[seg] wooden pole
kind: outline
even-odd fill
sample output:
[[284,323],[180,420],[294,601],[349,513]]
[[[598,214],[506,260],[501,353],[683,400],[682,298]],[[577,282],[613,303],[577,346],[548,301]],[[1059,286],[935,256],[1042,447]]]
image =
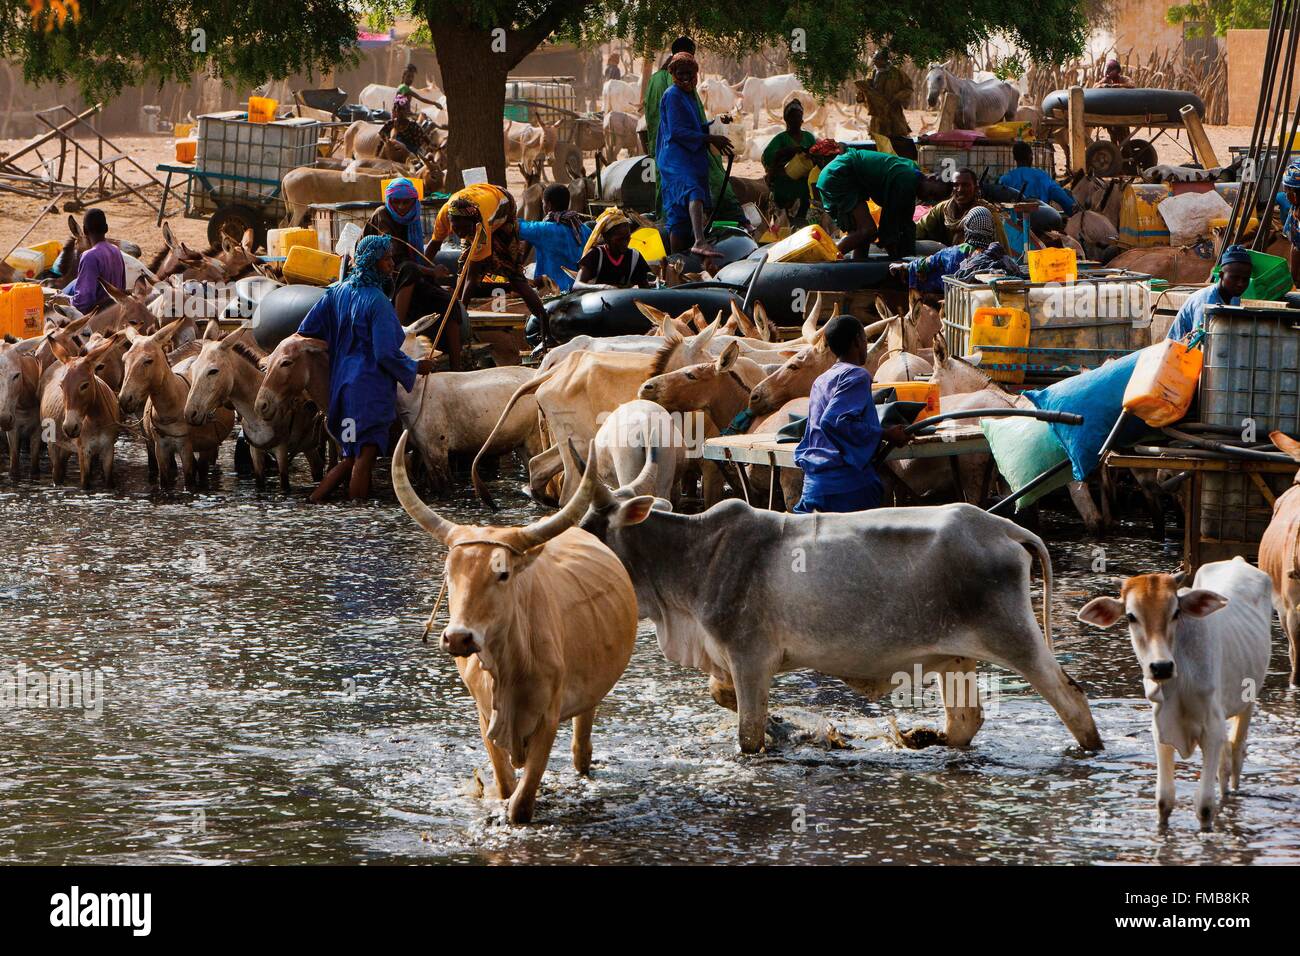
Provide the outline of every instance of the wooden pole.
[[1068,126],[1070,168],[1072,172],[1086,172],[1086,139],[1084,117],[1084,92],[1081,86],[1072,86],[1069,91]]
[[1179,110],[1184,125],[1195,153],[1202,166],[1207,169],[1218,168],[1221,164],[1206,133],[1201,119],[1192,105],[1185,105]]
[[50,211],[57,207],[64,197],[65,193],[62,193],[52,198],[41,210],[35,219],[24,233],[18,239],[5,255],[6,258],[22,245],[28,236],[34,231],[36,227]]
[[472,256],[477,250],[480,238],[483,234],[483,227],[481,223],[476,226],[475,234],[465,258],[465,264],[459,275],[443,317],[433,341],[431,350],[436,352],[446,325],[460,298],[466,277],[472,266]]
[[[13,153],[0,157],[0,163],[11,166],[17,158],[23,156],[47,142],[54,139],[73,127],[79,122],[96,114],[101,108],[101,104],[97,104],[53,128],[48,132],[40,135]],[[49,125],[54,126],[41,117],[37,116]],[[48,110],[40,112],[51,112]]]

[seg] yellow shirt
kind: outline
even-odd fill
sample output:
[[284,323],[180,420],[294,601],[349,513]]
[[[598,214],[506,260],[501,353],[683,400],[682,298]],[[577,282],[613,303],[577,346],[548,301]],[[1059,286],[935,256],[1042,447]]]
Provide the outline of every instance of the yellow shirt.
[[432,238],[440,242],[451,236],[450,218],[448,209],[452,201],[459,198],[465,198],[473,201],[478,208],[484,229],[484,236],[471,260],[477,262],[488,258],[491,253],[491,233],[490,220],[506,197],[505,191],[492,184],[483,183],[468,186],[452,195],[439,211],[435,220]]

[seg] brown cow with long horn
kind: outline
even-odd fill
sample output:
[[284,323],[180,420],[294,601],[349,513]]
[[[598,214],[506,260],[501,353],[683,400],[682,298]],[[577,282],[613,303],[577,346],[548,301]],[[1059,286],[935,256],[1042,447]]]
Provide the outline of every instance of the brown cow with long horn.
[[[443,574],[449,590],[449,622],[441,635],[441,647],[455,657],[460,675],[476,701],[482,737],[493,767],[497,794],[508,801],[508,821],[524,824],[532,819],[536,794],[561,720],[573,719],[573,765],[580,774],[589,774],[591,761],[590,737],[595,710],[625,670],[635,643],[637,604],[629,576],[617,557],[594,537],[574,525],[586,512],[594,487],[594,471],[588,467],[575,494],[560,512],[521,528],[464,526],[447,521],[420,499],[410,484],[405,463],[407,435],[404,431],[393,453],[393,487],[406,512],[448,550]],[[516,783],[515,768],[523,767],[523,779]]]

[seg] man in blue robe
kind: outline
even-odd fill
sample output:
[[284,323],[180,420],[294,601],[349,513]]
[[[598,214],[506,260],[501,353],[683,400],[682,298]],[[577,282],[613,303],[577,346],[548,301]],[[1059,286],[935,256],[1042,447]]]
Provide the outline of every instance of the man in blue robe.
[[296,333],[328,342],[330,365],[330,400],[326,423],[341,449],[340,463],[328,472],[309,498],[315,504],[323,501],[347,478],[349,498],[368,498],[373,465],[378,455],[387,453],[390,428],[396,419],[396,383],[411,392],[417,376],[432,371],[432,359],[414,360],[401,351],[405,333],[381,287],[382,279],[394,270],[390,237],[372,234],[358,242],[353,269],[344,281],[331,285],[322,299],[308,312]]
[[882,438],[895,445],[906,445],[908,438],[902,426],[882,429],[873,399],[871,375],[863,367],[868,347],[862,323],[853,316],[841,315],[826,325],[826,343],[839,360],[816,380],[811,391],[806,431],[795,451],[795,461],[805,473],[801,500],[793,509],[795,513],[862,511],[879,507],[884,489],[872,462]]
[[728,137],[710,134],[694,100],[699,71],[698,63],[691,54],[682,52],[674,55],[667,66],[674,84],[666,90],[661,100],[655,146],[655,162],[672,252],[690,251],[707,257],[712,251],[705,241],[706,213],[712,204],[709,187],[709,146],[717,147],[725,156],[734,153]]

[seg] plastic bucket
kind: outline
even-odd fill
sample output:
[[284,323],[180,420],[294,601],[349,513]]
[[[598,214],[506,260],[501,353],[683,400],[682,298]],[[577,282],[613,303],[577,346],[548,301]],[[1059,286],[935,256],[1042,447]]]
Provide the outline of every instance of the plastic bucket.
[[[1248,250],[1252,263],[1252,276],[1250,282],[1242,296],[1243,300],[1249,299],[1258,300],[1279,301],[1293,288],[1288,261],[1284,258],[1253,250]],[[1221,271],[1220,266],[1216,264],[1211,273],[1211,281],[1217,282]]]

